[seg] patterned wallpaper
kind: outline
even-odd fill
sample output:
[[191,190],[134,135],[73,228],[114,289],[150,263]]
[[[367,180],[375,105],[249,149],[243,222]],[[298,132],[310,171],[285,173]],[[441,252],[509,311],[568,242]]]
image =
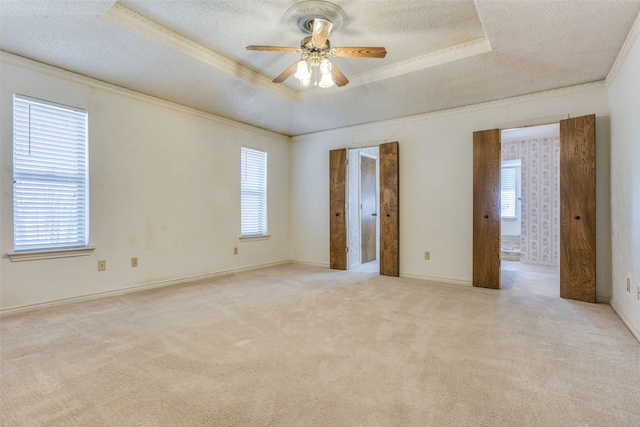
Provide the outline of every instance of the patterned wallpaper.
[[521,159],[521,229],[521,261],[544,263],[557,265],[559,248],[559,136],[554,136],[531,139],[502,142],[502,160]]

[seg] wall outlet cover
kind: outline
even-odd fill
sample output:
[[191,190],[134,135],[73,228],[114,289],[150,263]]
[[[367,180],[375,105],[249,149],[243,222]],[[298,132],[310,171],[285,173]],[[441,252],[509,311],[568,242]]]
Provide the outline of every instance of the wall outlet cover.
[[102,260],[98,261],[98,271],[106,271],[106,262],[105,260]]

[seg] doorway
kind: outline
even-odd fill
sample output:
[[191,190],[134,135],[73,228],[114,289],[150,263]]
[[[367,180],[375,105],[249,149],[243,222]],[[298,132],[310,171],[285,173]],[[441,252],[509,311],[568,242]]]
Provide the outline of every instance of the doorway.
[[501,130],[501,236],[500,241],[501,289],[550,296],[559,296],[560,198],[560,134],[559,123],[545,125]]
[[349,269],[363,269],[373,272],[379,272],[379,232],[380,226],[378,213],[379,209],[379,146],[348,149],[348,214],[349,218],[348,225],[349,230],[348,237],[348,260]]
[[[595,303],[596,238],[595,227],[596,216],[595,196],[595,114],[561,120],[559,127],[560,142],[559,155],[559,239],[560,297]],[[499,128],[473,132],[473,286],[500,289],[501,285],[500,274],[501,200],[501,135]],[[541,159],[536,157],[531,159],[531,165],[539,165]],[[538,205],[536,209],[538,215],[545,213]],[[542,192],[542,197],[550,198],[550,194]],[[537,226],[533,232],[541,233]],[[540,247],[536,246],[531,248],[539,251]],[[552,173],[544,170],[543,175]]]
[[[378,182],[379,195],[377,203],[380,214],[376,216],[378,225],[378,253],[379,275],[399,277],[400,273],[400,258],[399,169],[399,146],[398,141],[381,143],[378,147],[370,147],[373,151],[377,148]],[[349,176],[360,176],[354,173],[348,175],[347,164],[356,162],[349,162],[347,149],[336,149],[329,152],[329,262],[330,268],[344,270],[349,268],[349,244],[348,221],[354,209],[347,210],[349,204],[348,185]],[[349,230],[353,233],[359,227],[351,227]],[[351,249],[359,250],[360,245],[356,245]],[[360,192],[351,191],[351,196]],[[352,184],[351,189],[357,188]]]

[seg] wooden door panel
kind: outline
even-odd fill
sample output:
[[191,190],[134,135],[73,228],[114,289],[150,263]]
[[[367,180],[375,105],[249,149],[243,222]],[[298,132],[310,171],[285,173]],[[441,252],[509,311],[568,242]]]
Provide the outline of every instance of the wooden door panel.
[[361,182],[360,186],[361,198],[360,214],[361,216],[361,245],[362,263],[370,262],[376,259],[376,220],[377,216],[376,207],[376,160],[365,156],[360,156],[361,168]]
[[345,270],[347,269],[347,250],[346,207],[346,187],[347,149],[330,150],[330,181],[329,185],[330,209],[330,268]]
[[596,225],[595,192],[595,114],[560,121],[560,297],[595,303],[596,297],[595,269],[596,263],[596,240],[595,229]]
[[380,176],[380,274],[390,276],[399,277],[399,154],[397,141],[380,145],[379,150]]
[[500,199],[501,189],[500,178],[501,168],[500,129],[474,132],[473,137],[473,286],[496,289],[500,289],[500,230],[501,224]]

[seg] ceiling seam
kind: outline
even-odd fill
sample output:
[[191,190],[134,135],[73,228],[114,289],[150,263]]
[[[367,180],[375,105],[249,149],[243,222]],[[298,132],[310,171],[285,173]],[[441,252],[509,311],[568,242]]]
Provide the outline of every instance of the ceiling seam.
[[640,35],[640,13],[639,13],[628,34],[605,80],[607,86],[610,86],[626,59],[634,44]]
[[329,129],[320,131],[294,135],[291,136],[292,142],[301,137],[320,135],[327,133],[359,129],[372,126],[382,126],[391,125],[399,123],[406,123],[426,119],[476,111],[496,106],[516,104],[530,100],[569,94],[575,94],[586,93],[601,89],[606,89],[606,85],[604,80],[600,80],[580,84],[511,97],[446,109],[388,119]]
[[123,6],[116,2],[104,15],[114,21],[149,37],[213,67],[294,101],[298,101],[298,93],[287,86],[274,84],[271,79],[253,70],[211,50]]

